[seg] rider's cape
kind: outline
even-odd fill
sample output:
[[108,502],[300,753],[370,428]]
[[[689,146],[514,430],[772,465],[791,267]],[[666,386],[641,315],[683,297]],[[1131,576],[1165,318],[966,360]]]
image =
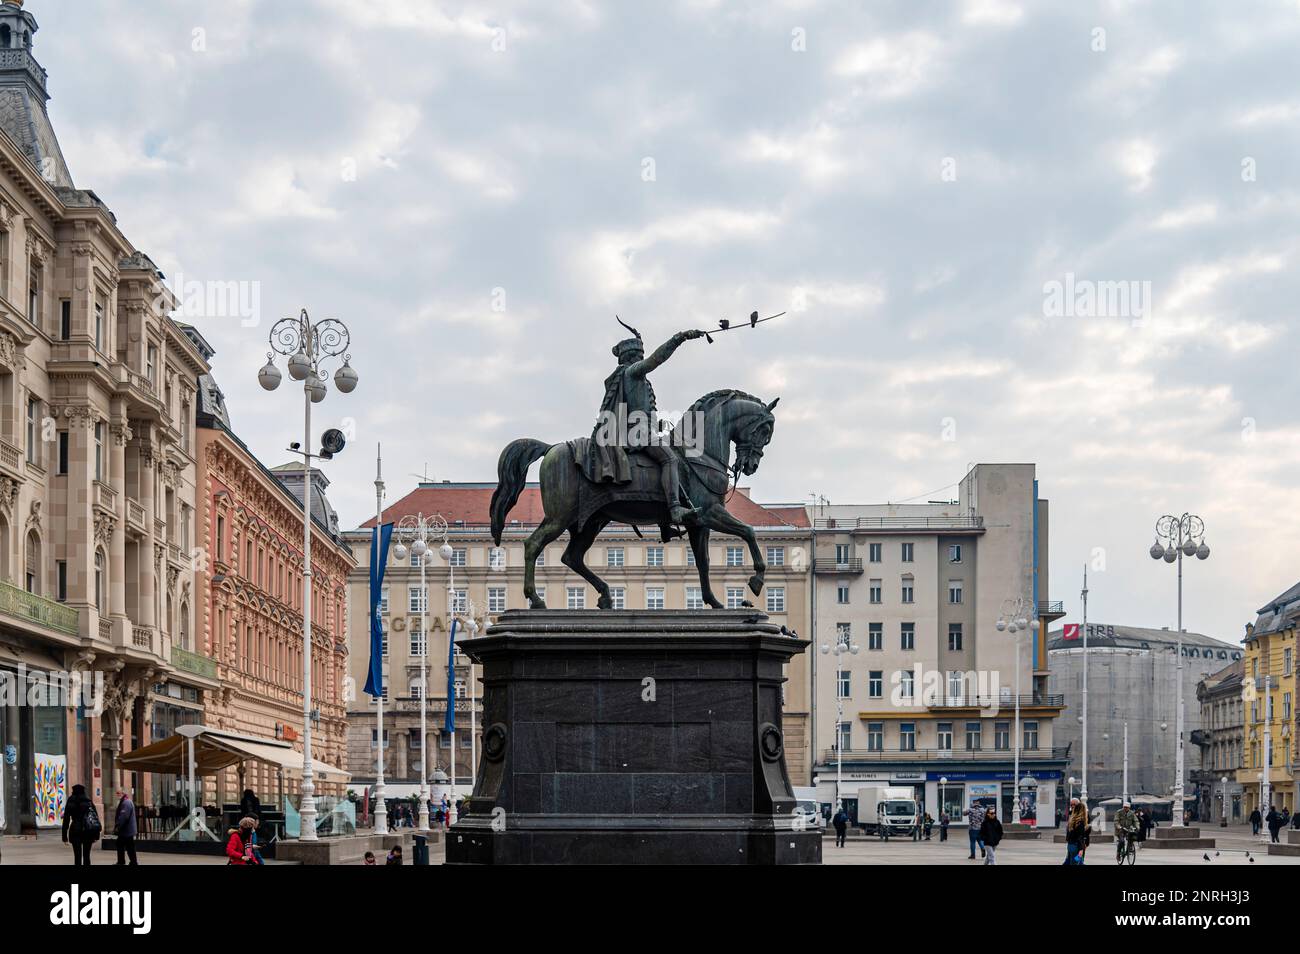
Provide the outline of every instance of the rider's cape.
[[[632,478],[627,452],[622,439],[628,432],[626,416],[630,409],[654,412],[656,404],[653,388],[648,380],[644,381],[650,404],[648,409],[637,408],[627,398],[625,382],[626,365],[620,365],[605,381],[605,394],[600,407],[600,414],[581,462],[584,475],[594,483],[628,484]],[[610,414],[624,416],[614,433],[615,440],[597,440],[598,434],[608,429],[605,424]]]

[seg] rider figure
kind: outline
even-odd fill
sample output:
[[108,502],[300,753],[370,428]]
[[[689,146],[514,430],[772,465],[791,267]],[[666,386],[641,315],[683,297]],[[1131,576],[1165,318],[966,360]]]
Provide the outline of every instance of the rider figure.
[[654,392],[647,375],[665,362],[683,342],[704,336],[702,331],[693,330],[676,333],[647,358],[639,332],[625,325],[636,336],[619,342],[611,351],[620,363],[605,382],[606,391],[601,407],[601,415],[590,441],[588,475],[598,482],[627,482],[631,476],[614,459],[614,447],[643,452],[659,465],[662,489],[672,524],[682,525],[691,520],[698,512],[685,497],[682,491],[676,454],[659,433]]
[[1116,831],[1120,834],[1117,844],[1117,856],[1122,857],[1126,849],[1126,841],[1134,838],[1139,826],[1137,817],[1129,802],[1125,802],[1115,818]]

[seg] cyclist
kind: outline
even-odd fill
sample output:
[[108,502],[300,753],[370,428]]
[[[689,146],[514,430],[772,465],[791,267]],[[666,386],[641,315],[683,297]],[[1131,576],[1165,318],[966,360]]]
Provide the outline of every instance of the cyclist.
[[1123,859],[1126,852],[1128,843],[1134,838],[1139,826],[1137,817],[1130,803],[1125,802],[1115,818],[1115,824],[1117,835],[1117,859]]

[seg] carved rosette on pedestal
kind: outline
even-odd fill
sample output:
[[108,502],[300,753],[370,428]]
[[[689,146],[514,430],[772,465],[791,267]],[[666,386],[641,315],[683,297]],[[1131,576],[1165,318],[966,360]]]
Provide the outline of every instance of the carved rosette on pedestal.
[[447,863],[488,864],[796,864],[821,862],[820,832],[805,829],[794,814],[795,802],[784,758],[781,697],[784,664],[807,648],[807,641],[784,636],[756,610],[709,611],[508,611],[481,637],[458,644],[483,668],[483,750],[475,789],[447,842]]

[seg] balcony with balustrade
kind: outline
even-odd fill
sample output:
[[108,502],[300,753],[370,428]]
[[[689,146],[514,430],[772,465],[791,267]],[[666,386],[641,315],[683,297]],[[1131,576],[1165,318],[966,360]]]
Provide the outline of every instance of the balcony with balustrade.
[[36,627],[39,634],[52,633],[74,638],[80,636],[80,615],[77,609],[26,591],[5,581],[0,581],[0,615],[6,622],[15,623],[23,627]]

